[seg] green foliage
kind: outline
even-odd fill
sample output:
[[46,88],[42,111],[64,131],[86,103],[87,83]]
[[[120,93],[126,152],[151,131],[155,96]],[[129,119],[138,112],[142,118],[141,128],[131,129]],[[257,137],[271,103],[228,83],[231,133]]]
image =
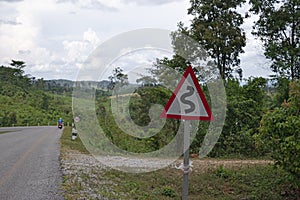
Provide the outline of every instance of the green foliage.
[[22,61],[12,61],[11,65],[15,68],[0,66],[0,112],[0,126],[10,126],[14,125],[18,126],[35,125],[56,125],[57,119],[61,116],[65,122],[72,122],[71,102],[71,98],[60,95],[53,94],[43,91],[44,88],[36,87],[38,82],[41,86],[43,81],[42,79],[37,80],[31,79],[24,75],[23,69],[26,64]]
[[[161,131],[157,129],[157,124],[153,124],[146,132],[141,132],[138,134],[142,135],[145,134],[154,136],[143,138],[134,137],[123,132],[121,128],[116,123],[112,112],[111,103],[111,99],[104,96],[97,98],[97,115],[101,126],[105,134],[114,144],[120,148],[128,151],[137,153],[152,152],[161,148],[168,144],[174,137],[177,132],[179,124],[177,120],[171,120],[167,119],[165,124]],[[122,113],[128,111],[133,122],[140,126],[147,126],[150,121],[149,110],[152,105],[155,104],[165,105],[167,102],[171,94],[168,90],[160,86],[152,87],[140,87],[130,99],[129,104],[124,107],[121,103],[117,108],[121,114],[117,115],[122,123],[122,128],[130,132],[138,133],[139,130],[134,127],[126,120],[126,116],[123,117]],[[122,98],[129,98],[126,96],[122,96]]]
[[[0,91],[2,91],[1,94],[5,94],[3,93],[7,91],[8,95],[12,95],[16,92],[18,88],[14,88],[15,86],[25,88],[23,89],[28,89],[28,88],[30,85],[30,80],[27,76],[23,76],[24,71],[23,70],[22,71],[23,67],[15,68],[0,66]],[[9,83],[9,88],[7,88],[3,87],[4,83]]]
[[[213,1],[209,0],[191,0],[191,6],[188,10],[188,14],[193,16],[191,27],[188,34],[197,41],[208,53],[211,57],[215,59],[222,78],[224,79],[231,76],[232,70],[239,65],[240,61],[238,57],[239,54],[244,52],[242,48],[246,45],[246,36],[241,27],[244,17],[236,11],[236,8],[246,1],[244,0],[217,0]],[[183,30],[181,25],[179,25],[179,31]]]
[[128,75],[123,73],[123,69],[119,68],[121,67],[117,67],[113,70],[113,74],[112,75],[108,77],[111,82],[110,86],[112,90],[113,89],[116,93],[117,95],[118,93],[118,89],[124,86],[124,85],[128,85],[129,84],[128,79]]
[[140,88],[135,92],[139,96],[135,96],[130,102],[129,107],[129,111],[132,118],[138,125],[143,126],[147,125],[150,121],[150,116],[149,118],[148,112],[150,108],[153,104],[157,104],[164,105],[166,104],[168,99],[171,94],[169,91],[164,88],[160,86],[156,87],[146,87],[148,86]]
[[222,178],[226,179],[230,177],[232,175],[231,172],[232,174],[231,170],[225,168],[224,165],[222,165],[216,169],[215,172],[216,176]]
[[257,136],[257,140],[263,149],[270,152],[272,157],[276,160],[276,164],[281,167],[285,170],[289,172],[297,181],[300,177],[300,134],[299,130],[300,124],[300,81],[291,83],[290,88],[290,97],[288,103],[284,103],[281,107],[275,109],[265,114],[261,122],[260,132]]
[[162,195],[164,196],[173,198],[176,197],[176,192],[174,191],[175,190],[169,187],[164,187],[162,190]]
[[262,116],[265,112],[266,109],[265,104],[266,98],[266,94],[264,91],[266,84],[266,80],[262,78],[250,78],[247,84],[241,86],[237,80],[229,79],[226,83],[227,105],[227,110],[225,124],[221,135],[216,145],[212,151],[209,155],[213,157],[218,156],[225,156],[242,157],[246,156],[251,157],[255,157],[264,154],[258,150],[256,146],[255,141],[254,135],[258,132],[258,130]]
[[[267,96],[265,92],[266,80],[262,78],[250,78],[246,85],[240,85],[238,81],[230,78],[226,83],[227,101],[227,117],[225,121],[225,125],[222,133],[216,145],[209,156],[214,157],[226,157],[230,156],[237,157],[256,157],[264,155],[265,151],[261,151],[257,147],[255,136],[258,132],[262,116],[267,111],[268,107]],[[172,119],[167,119],[167,123],[161,131],[156,129],[154,124],[153,128],[149,128],[147,134],[154,136],[143,139],[133,137],[122,131],[115,122],[111,109],[111,98],[99,95],[97,102],[97,114],[100,124],[106,135],[114,144],[123,149],[133,152],[148,152],[157,150],[169,143],[174,137],[177,132],[179,121]],[[153,87],[145,86],[139,88],[130,99],[128,108],[120,103],[119,109],[120,113],[128,111],[133,122],[140,126],[147,126],[150,121],[149,110],[153,104],[165,105],[172,93],[161,86],[155,86]],[[198,153],[208,128],[209,122],[199,122],[198,131],[191,145],[191,153]],[[137,130],[135,129],[121,117],[122,127],[128,131],[137,133]],[[210,101],[207,87],[203,86],[203,91],[209,102]],[[121,98],[127,98],[125,95]]]
[[61,148],[64,149],[63,152],[66,150],[76,150],[82,153],[83,153],[87,154],[88,152],[80,139],[79,135],[76,140],[71,140],[72,132],[72,127],[70,126],[68,127],[64,127],[61,138]]
[[[246,156],[251,157],[255,157],[264,155],[265,151],[261,151],[257,147],[254,136],[258,133],[261,119],[263,115],[268,109],[270,99],[267,99],[266,88],[266,80],[262,78],[250,78],[246,84],[242,85],[235,79],[228,79],[225,84],[227,96],[227,115],[222,133],[216,145],[209,156],[214,157],[242,157]],[[97,113],[101,127],[103,127],[106,136],[116,145],[122,149],[133,152],[149,152],[157,150],[169,143],[174,137],[177,132],[179,124],[177,120],[171,119],[167,119],[167,123],[161,131],[154,126],[148,130],[147,134],[154,136],[143,139],[133,137],[122,131],[115,122],[111,109],[111,99],[98,93],[97,108]],[[120,113],[127,112],[127,108],[133,122],[140,126],[147,126],[150,122],[149,110],[153,104],[165,105],[172,93],[160,85],[150,87],[148,86],[140,87],[130,99],[128,108],[122,104],[123,99],[119,104],[118,109]],[[199,149],[208,130],[209,122],[199,122],[198,131],[191,145],[191,153],[198,153]],[[122,127],[129,132],[137,133],[137,130],[134,128],[121,117]],[[208,90],[204,85],[202,87],[206,97],[210,102]],[[125,95],[121,98],[127,98]]]
[[289,96],[289,87],[290,81],[286,78],[278,78],[275,83],[274,85],[276,89],[276,93],[274,94],[273,101],[273,108],[278,107],[280,107],[283,102],[288,100]]

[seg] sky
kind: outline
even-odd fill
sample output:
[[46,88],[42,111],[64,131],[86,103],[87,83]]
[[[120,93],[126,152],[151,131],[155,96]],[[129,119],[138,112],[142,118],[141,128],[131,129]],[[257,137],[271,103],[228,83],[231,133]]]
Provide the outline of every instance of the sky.
[[[158,28],[172,31],[176,30],[177,24],[181,21],[188,25],[192,17],[187,15],[187,10],[190,6],[189,0],[45,0],[41,1],[35,0],[0,0],[0,65],[8,66],[11,60],[21,60],[26,62],[25,73],[38,78],[51,79],[63,79],[76,80],[78,74],[83,64],[97,47],[113,37],[128,31],[145,28]],[[271,72],[269,68],[270,62],[265,59],[263,55],[263,50],[260,42],[251,35],[254,17],[245,20],[243,27],[247,36],[247,45],[244,49],[245,53],[241,55],[241,66],[243,70],[244,77],[257,76],[267,77]],[[150,57],[138,55],[133,59],[148,59]],[[151,57],[161,55],[156,52]],[[240,10],[244,11],[245,7]]]

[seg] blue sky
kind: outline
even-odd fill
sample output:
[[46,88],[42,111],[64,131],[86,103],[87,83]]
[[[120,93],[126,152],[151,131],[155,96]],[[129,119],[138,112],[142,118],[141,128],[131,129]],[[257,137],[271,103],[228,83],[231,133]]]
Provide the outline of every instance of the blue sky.
[[[8,65],[11,59],[22,60],[28,63],[25,72],[39,78],[52,79],[57,79],[61,78],[75,80],[78,72],[84,62],[97,46],[115,36],[124,32],[142,28],[158,28],[170,30],[176,30],[177,23],[181,21],[189,25],[190,16],[187,15],[187,10],[190,5],[189,0],[95,0],[45,0],[41,1],[33,0],[0,0],[0,48],[0,65]],[[254,76],[263,76],[265,77],[271,73],[268,67],[270,63],[264,58],[262,48],[260,42],[253,37],[251,33],[254,17],[246,20],[243,27],[247,35],[247,45],[244,49],[245,53],[241,55],[241,66],[243,69],[245,77]],[[148,59],[146,55],[143,59]]]

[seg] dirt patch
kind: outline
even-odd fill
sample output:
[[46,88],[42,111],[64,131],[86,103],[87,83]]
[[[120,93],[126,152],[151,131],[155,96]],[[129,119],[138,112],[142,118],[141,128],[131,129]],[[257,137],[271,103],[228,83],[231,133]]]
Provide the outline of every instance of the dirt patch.
[[[111,167],[116,168],[120,168],[124,167],[129,168],[139,168],[143,169],[148,168],[150,171],[154,169],[158,169],[159,166],[164,166],[164,163],[170,163],[172,160],[162,159],[153,159],[137,158],[117,156],[109,156],[97,157],[97,159],[89,154],[83,154],[77,151],[69,151],[64,153],[64,156],[62,156],[62,166],[65,172],[72,170],[84,170],[87,168],[94,168],[98,170],[107,170]],[[247,167],[255,165],[262,165],[271,164],[275,163],[271,160],[257,160],[253,159],[249,160],[225,159],[207,159],[190,158],[191,166],[194,170],[206,172],[208,170],[217,168],[221,166],[228,168],[236,168]],[[167,166],[167,168],[179,168],[182,164],[182,160],[181,158]],[[107,166],[102,164],[104,160],[107,164]],[[111,163],[108,162],[111,161]]]

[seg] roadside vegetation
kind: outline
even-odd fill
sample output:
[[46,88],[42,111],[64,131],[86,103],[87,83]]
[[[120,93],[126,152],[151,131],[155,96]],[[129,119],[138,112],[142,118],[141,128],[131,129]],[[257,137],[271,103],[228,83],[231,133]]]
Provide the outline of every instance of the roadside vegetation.
[[71,101],[71,88],[65,87],[55,84],[55,81],[47,82],[42,79],[37,79],[28,75],[24,74],[25,63],[22,61],[15,61],[13,60],[9,66],[0,66],[0,127],[23,126],[52,125],[56,125],[58,118],[62,117],[66,123],[68,122],[72,122]]
[[[61,140],[62,150],[61,159],[64,173],[62,187],[66,199],[148,199],[181,199],[182,181],[182,171],[171,167],[169,167],[152,172],[139,174],[126,173],[107,168],[90,156],[85,149],[79,138],[71,142],[71,127],[66,127],[63,132]],[[273,164],[269,164],[262,161],[239,164],[226,164],[229,159],[204,159],[208,162],[198,163],[200,159],[191,159],[194,163],[193,171],[190,175],[189,199],[213,199],[217,200],[230,199],[238,199],[265,200],[273,199],[284,200],[297,200],[297,188],[284,170],[275,168]],[[209,164],[209,161],[214,161],[215,164]]]
[[79,137],[75,141],[71,140],[72,132],[72,128],[69,126],[65,126],[67,127],[64,127],[62,136],[61,137],[61,155],[64,155],[64,152],[71,151],[69,150],[79,152],[85,154],[89,153],[88,152],[82,143]]
[[8,133],[10,131],[0,131],[0,134]]

